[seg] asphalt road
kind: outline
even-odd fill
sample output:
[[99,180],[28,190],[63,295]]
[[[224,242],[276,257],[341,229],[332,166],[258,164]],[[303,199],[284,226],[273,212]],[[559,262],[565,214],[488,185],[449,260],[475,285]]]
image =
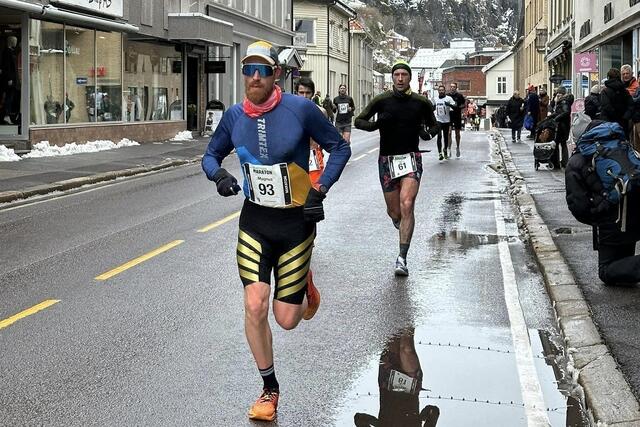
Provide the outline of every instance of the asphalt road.
[[[199,425],[232,426],[255,425],[246,419],[246,410],[260,392],[261,383],[243,334],[242,290],[235,263],[237,220],[242,198],[220,198],[196,165],[147,176],[134,178],[86,191],[0,211],[0,425]],[[290,332],[273,327],[277,374],[282,390],[277,426],[352,426],[356,412],[382,418],[389,409],[385,402],[380,414],[379,362],[385,347],[388,355],[399,337],[413,345],[399,347],[419,360],[423,378],[418,408],[433,405],[441,412],[437,426],[483,425],[502,426],[571,424],[577,407],[559,392],[554,372],[562,372],[562,350],[552,311],[538,269],[519,235],[502,178],[489,167],[493,160],[486,133],[463,132],[462,158],[438,163],[435,151],[424,155],[425,172],[416,207],[417,226],[409,255],[410,278],[395,279],[392,266],[397,254],[397,234],[386,214],[377,175],[377,134],[354,133],[352,161],[325,201],[326,220],[319,224],[312,266],[324,300],[316,317]],[[239,177],[238,161],[229,157],[224,166]],[[51,305],[23,312],[45,301]]]

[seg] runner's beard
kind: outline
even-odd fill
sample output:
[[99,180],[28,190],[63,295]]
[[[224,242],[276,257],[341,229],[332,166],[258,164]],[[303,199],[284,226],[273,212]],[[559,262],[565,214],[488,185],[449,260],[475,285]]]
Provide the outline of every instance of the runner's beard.
[[264,85],[250,85],[245,88],[245,93],[248,99],[255,105],[259,105],[267,101],[274,87],[268,87]]

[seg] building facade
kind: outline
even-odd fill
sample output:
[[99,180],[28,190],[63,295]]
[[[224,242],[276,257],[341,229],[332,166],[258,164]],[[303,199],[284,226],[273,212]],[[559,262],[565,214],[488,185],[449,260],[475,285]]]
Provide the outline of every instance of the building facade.
[[490,63],[483,67],[482,71],[485,75],[486,95],[486,116],[490,117],[501,105],[505,105],[514,92],[514,60],[515,56],[512,51],[508,51]]
[[141,142],[166,139],[185,129],[198,130],[202,128],[207,100],[220,100],[227,106],[242,99],[242,84],[239,61],[248,44],[257,39],[264,39],[279,47],[291,46],[292,42],[291,0],[223,0],[219,3],[191,0],[113,0],[106,2],[87,0],[59,0],[44,4],[36,1],[0,0],[0,67],[2,71],[0,121],[0,142],[22,148],[44,140],[54,144],[104,139],[118,140],[125,137]]
[[525,0],[524,5],[524,27],[523,36],[524,38],[522,47],[523,51],[524,61],[523,79],[526,86],[531,85],[538,87],[548,88],[549,84],[548,79],[548,65],[545,59],[545,54],[548,35],[548,7],[547,0]]
[[471,98],[475,100],[478,105],[483,105],[486,100],[486,91],[485,76],[482,71],[483,65],[457,65],[443,70],[442,75],[442,83],[448,91],[450,83],[457,83],[458,91],[468,99]]
[[[634,0],[593,0],[588,2],[574,1],[574,7],[573,14],[575,22],[574,50],[576,54],[576,60],[581,59],[582,65],[590,65],[589,69],[581,68],[576,68],[576,75],[581,81],[588,79],[591,83],[606,78],[607,71],[611,68],[619,68],[626,63],[634,68],[634,75],[638,74],[639,68],[640,46],[640,1]],[[591,64],[587,63],[592,60],[597,60],[597,69]],[[583,54],[591,54],[591,58]]]
[[356,115],[367,105],[378,92],[375,90],[373,71],[373,57],[374,41],[362,23],[353,19],[350,23],[351,27],[350,60],[350,67],[349,80],[350,94],[354,100],[356,107]]
[[355,12],[340,1],[328,2],[312,0],[308,1],[296,1],[294,3],[294,28],[298,36],[305,39],[306,51],[303,58],[304,64],[300,71],[300,75],[310,77],[315,82],[316,90],[324,94],[328,93],[331,98],[337,95],[339,84],[349,85],[350,60],[351,58],[349,21],[355,18]]
[[549,20],[548,33],[548,39],[545,58],[548,68],[550,85],[554,87],[561,85],[565,87],[570,91],[573,91],[573,59],[572,48],[573,36],[572,32],[573,26],[573,0],[548,1],[548,16]]

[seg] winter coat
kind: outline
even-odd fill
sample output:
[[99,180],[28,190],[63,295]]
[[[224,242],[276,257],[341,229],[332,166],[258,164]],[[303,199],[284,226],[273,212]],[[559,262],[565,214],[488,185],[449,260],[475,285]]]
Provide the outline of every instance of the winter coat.
[[536,122],[539,118],[540,112],[540,100],[538,94],[534,92],[530,92],[526,97],[525,104],[526,112],[531,114],[534,118]]
[[636,91],[637,91],[640,86],[637,79],[635,77],[631,77],[633,78],[627,82],[623,82],[628,92],[631,96],[635,96]]
[[548,116],[550,99],[549,95],[545,93],[544,95],[540,97],[540,105],[539,109],[540,113],[540,119],[543,120]]
[[610,79],[605,82],[605,87],[600,94],[600,118],[605,121],[616,122],[622,126],[628,134],[628,121],[631,116],[631,107],[632,99],[625,87],[623,82],[619,79]]
[[600,108],[600,98],[599,94],[594,93],[590,93],[585,99],[584,104],[584,110],[585,114],[589,116],[593,120],[599,118]]
[[556,104],[554,121],[558,124],[557,129],[557,139],[561,141],[566,141],[568,138],[571,125],[571,108],[574,101],[574,96],[571,94],[567,94],[562,97]]
[[632,106],[631,119],[633,123],[640,123],[640,88],[638,88],[632,98]]
[[597,227],[598,233],[598,242],[611,245],[632,243],[640,240],[640,194],[628,194],[627,232],[621,232],[616,222],[619,212],[618,205],[613,205],[601,196],[603,189],[601,182],[592,166],[591,158],[584,156],[577,150],[570,158],[566,166],[565,173],[566,200],[569,209],[576,219],[583,223]]
[[522,129],[525,115],[525,112],[523,108],[524,100],[521,98],[516,98],[512,96],[507,103],[506,108],[506,113],[510,120],[511,121],[510,126],[513,129]]

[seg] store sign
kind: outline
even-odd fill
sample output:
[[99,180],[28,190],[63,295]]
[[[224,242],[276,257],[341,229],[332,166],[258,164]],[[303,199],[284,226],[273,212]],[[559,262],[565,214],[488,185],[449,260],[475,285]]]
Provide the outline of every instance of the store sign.
[[88,78],[86,77],[76,77],[76,84],[81,85],[86,85],[88,81]]
[[572,81],[570,80],[564,80],[561,82],[561,86],[566,87],[564,88],[571,89],[572,87]]
[[59,3],[77,7],[79,8],[91,10],[98,13],[118,17],[123,17],[123,0],[53,0]]
[[579,73],[584,72],[598,72],[598,66],[597,55],[592,52],[586,52],[584,53],[576,53],[574,56],[574,68],[575,72]]

